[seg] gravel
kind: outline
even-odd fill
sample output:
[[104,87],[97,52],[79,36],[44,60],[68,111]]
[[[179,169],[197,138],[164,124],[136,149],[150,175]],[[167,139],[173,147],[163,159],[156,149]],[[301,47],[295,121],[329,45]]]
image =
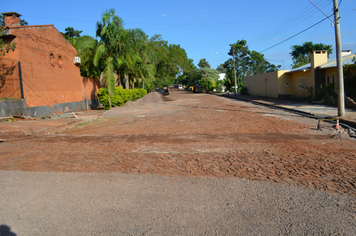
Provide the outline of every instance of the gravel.
[[286,235],[356,235],[356,198],[307,189],[293,185],[289,186],[266,182],[249,181],[244,179],[172,177],[115,173],[54,173],[10,171],[0,171],[0,235],[7,235],[66,235]]

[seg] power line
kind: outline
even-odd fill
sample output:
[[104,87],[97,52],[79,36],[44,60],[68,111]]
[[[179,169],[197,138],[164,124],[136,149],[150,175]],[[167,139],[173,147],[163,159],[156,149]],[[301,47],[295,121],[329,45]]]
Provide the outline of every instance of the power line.
[[[314,9],[309,7],[305,7],[305,8],[295,14],[289,19],[284,22],[278,26],[266,32],[260,36],[250,41],[250,45],[255,45],[261,43],[277,34],[278,31],[278,35],[279,34],[306,20],[314,15],[316,9]],[[317,1],[317,4],[328,6],[330,4],[329,0],[324,0],[320,1]]]
[[[281,19],[279,20],[271,20],[265,21],[267,20],[259,21],[251,21],[231,22],[226,22],[198,23],[156,23],[136,22],[125,22],[125,24],[147,25],[165,25],[169,26],[174,25],[180,25],[187,26],[192,25],[190,26],[210,25],[229,25],[248,24],[252,24],[266,22],[272,22],[284,20],[285,19]],[[68,19],[56,18],[42,17],[26,15],[23,15],[23,17],[37,18],[41,19],[56,20],[63,21],[82,22],[88,22],[95,23],[98,21],[82,20]]]
[[[291,39],[304,32],[317,25],[321,23],[327,19],[329,18],[327,17],[322,20],[307,28],[302,31],[301,31],[298,33],[286,39],[281,42],[270,47],[262,51],[261,52],[261,53],[268,50],[281,44]],[[329,17],[333,15],[332,13]]]
[[36,16],[22,15],[24,17],[36,18],[45,19],[53,20],[68,21],[83,22],[91,22],[96,23],[96,21],[80,20],[66,19],[54,18],[40,17]]

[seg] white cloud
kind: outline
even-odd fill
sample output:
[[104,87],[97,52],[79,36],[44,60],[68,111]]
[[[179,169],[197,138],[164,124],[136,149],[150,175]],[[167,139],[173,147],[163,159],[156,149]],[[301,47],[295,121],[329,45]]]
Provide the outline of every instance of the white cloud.
[[163,15],[162,13],[162,17],[166,17],[166,16],[165,12]]

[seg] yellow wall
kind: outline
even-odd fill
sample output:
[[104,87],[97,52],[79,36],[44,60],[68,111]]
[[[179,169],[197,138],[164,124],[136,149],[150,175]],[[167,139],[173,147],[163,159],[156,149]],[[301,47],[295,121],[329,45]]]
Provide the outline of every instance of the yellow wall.
[[309,87],[313,88],[313,97],[314,95],[314,72],[313,70],[309,70],[305,72],[301,71],[291,73],[292,82],[291,86],[292,90],[292,94],[297,96],[298,97],[304,97],[309,96],[307,90],[298,88],[298,78],[302,78],[302,77],[306,78],[306,85]]
[[[286,73],[284,72],[288,72],[285,70],[283,71],[278,71],[278,74],[279,94],[284,95],[292,95],[292,79],[291,74]],[[286,83],[290,84],[289,85],[289,87],[287,87]]]
[[327,84],[327,76],[329,76],[329,83],[333,83],[333,79],[332,78],[334,74],[334,83],[337,84],[337,71],[336,67],[332,67],[330,68],[326,68],[325,71],[325,76],[324,81],[326,86]]
[[311,53],[311,66],[313,69],[320,65],[324,64],[328,62],[328,51],[326,50],[316,50]]
[[269,73],[261,74],[250,76],[248,76],[244,78],[245,82],[245,87],[247,88],[247,92],[251,95],[264,96],[278,98],[279,91],[278,84],[278,72],[271,72]]

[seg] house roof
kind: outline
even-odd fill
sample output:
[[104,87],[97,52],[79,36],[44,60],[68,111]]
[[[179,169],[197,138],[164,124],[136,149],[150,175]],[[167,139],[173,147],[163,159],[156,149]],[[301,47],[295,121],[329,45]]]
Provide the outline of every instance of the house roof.
[[[331,58],[333,59],[328,59],[328,62],[324,64],[317,67],[318,68],[324,69],[325,68],[335,67],[337,66],[336,63],[336,58]],[[343,57],[342,60],[343,65],[350,64],[354,64],[354,62],[352,61],[355,56],[356,58],[356,54],[351,54],[353,55],[348,55]]]
[[[328,62],[318,66],[315,68],[320,68],[322,69],[327,68],[336,67],[336,58],[328,58]],[[352,61],[355,56],[356,58],[356,54],[351,54],[353,55],[346,55],[342,57],[342,59],[343,65],[350,64],[354,64],[354,62]],[[311,69],[311,63],[309,63],[307,64],[302,66],[291,70],[285,73],[290,73],[298,71],[306,71]]]
[[295,68],[286,72],[286,73],[290,73],[298,71],[303,71],[310,70],[311,68],[311,63],[308,63],[308,64],[301,66],[297,68]]

